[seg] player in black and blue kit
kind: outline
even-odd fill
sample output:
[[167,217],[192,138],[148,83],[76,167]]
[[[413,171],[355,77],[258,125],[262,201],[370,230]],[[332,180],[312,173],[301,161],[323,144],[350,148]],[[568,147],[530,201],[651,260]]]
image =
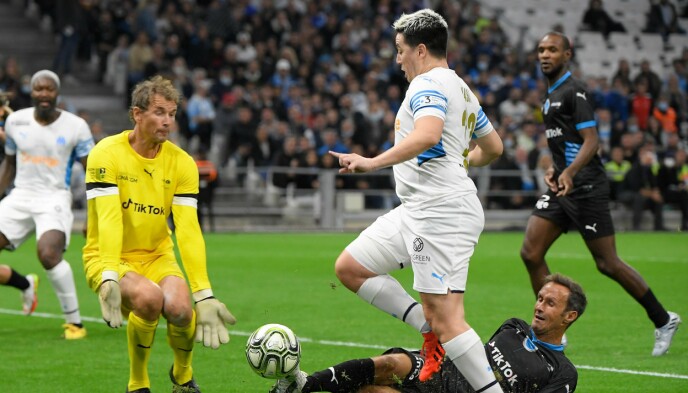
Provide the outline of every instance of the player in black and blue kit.
[[537,50],[541,69],[548,81],[548,89],[542,109],[549,148],[552,154],[553,166],[545,173],[545,181],[549,189],[538,201],[528,222],[521,252],[521,256],[529,273],[533,289],[537,295],[549,271],[545,258],[547,251],[560,235],[572,227],[576,228],[581,234],[597,265],[598,270],[616,281],[643,306],[655,326],[655,344],[652,356],[661,356],[667,352],[681,319],[677,314],[665,310],[638,272],[619,258],[616,252],[614,230],[609,207],[609,187],[604,168],[597,154],[598,138],[594,111],[583,83],[574,78],[567,68],[572,52],[568,37],[552,31],[540,40]]
[[[530,324],[518,318],[512,318],[503,323],[484,346],[488,360],[503,391],[510,393],[570,393],[575,391],[577,384],[577,370],[564,354],[561,339],[566,329],[582,315],[587,305],[586,297],[581,287],[571,279],[560,274],[554,274],[547,277],[543,286],[539,292]],[[439,372],[426,382],[420,382],[418,377],[425,361],[418,351],[410,351],[400,348],[392,348],[380,356],[347,361],[309,375],[302,372],[294,381],[281,388],[274,387],[271,392],[288,393],[332,392],[337,393],[361,392],[370,393],[398,392],[411,393],[476,393],[465,378],[449,359],[445,359]]]

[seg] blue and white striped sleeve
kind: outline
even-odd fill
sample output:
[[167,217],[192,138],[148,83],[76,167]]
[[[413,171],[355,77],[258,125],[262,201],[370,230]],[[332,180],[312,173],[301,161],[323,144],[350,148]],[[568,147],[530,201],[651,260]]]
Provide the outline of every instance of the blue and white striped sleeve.
[[485,136],[495,129],[494,128],[490,121],[483,111],[482,107],[480,107],[477,118],[476,125],[473,136],[473,138],[480,138]]
[[421,117],[430,115],[438,117],[444,120],[446,119],[448,104],[448,100],[446,96],[441,90],[436,82],[426,77],[421,77],[411,88],[409,103],[415,121]]

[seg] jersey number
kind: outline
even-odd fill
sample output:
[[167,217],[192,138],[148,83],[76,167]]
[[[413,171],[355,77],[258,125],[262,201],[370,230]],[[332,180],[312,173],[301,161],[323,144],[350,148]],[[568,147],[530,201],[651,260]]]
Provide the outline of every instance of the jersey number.
[[[474,112],[469,114],[467,110],[464,110],[462,117],[462,125],[464,128],[469,141],[470,142],[474,132],[476,124],[476,116]],[[467,158],[469,151],[468,147],[463,151],[464,162],[464,166],[467,170],[469,165]]]

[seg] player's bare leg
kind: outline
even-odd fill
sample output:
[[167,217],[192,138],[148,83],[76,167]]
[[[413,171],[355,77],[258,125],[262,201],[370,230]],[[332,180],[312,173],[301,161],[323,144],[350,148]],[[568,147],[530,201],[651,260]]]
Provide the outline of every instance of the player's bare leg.
[[636,299],[640,299],[650,288],[640,274],[632,267],[620,259],[616,251],[615,236],[612,235],[596,239],[588,240],[585,242],[596,264],[597,268],[600,272],[616,281],[632,296]]
[[377,276],[377,274],[369,270],[356,261],[352,255],[348,251],[344,250],[337,259],[335,263],[335,273],[342,284],[352,292],[357,293],[365,281],[370,278]]
[[681,321],[679,315],[667,311],[657,299],[642,276],[632,267],[619,258],[616,250],[615,237],[611,235],[597,239],[587,240],[586,244],[592,255],[599,271],[617,282],[635,299],[643,306],[655,326],[655,345],[652,352],[653,356],[661,356],[667,352],[671,344],[672,339]]
[[70,264],[62,258],[66,244],[66,238],[65,233],[57,230],[49,230],[41,235],[37,243],[37,248],[38,258],[43,266],[61,305],[65,319],[64,330],[64,338],[69,339],[80,339],[86,336],[86,331],[81,322],[77,295],[73,272]]
[[531,215],[528,221],[523,244],[520,253],[522,259],[528,271],[530,278],[533,290],[536,295],[543,285],[545,277],[551,273],[546,262],[545,256],[550,247],[559,237],[562,233],[561,228],[553,222],[539,216]]

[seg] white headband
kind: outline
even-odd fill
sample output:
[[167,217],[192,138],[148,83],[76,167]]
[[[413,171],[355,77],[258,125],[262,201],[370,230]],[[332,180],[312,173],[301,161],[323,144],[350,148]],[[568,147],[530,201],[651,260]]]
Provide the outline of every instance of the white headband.
[[49,70],[44,69],[37,72],[33,75],[30,82],[32,87],[38,79],[46,77],[54,81],[58,90],[60,87],[60,80],[57,74]]

